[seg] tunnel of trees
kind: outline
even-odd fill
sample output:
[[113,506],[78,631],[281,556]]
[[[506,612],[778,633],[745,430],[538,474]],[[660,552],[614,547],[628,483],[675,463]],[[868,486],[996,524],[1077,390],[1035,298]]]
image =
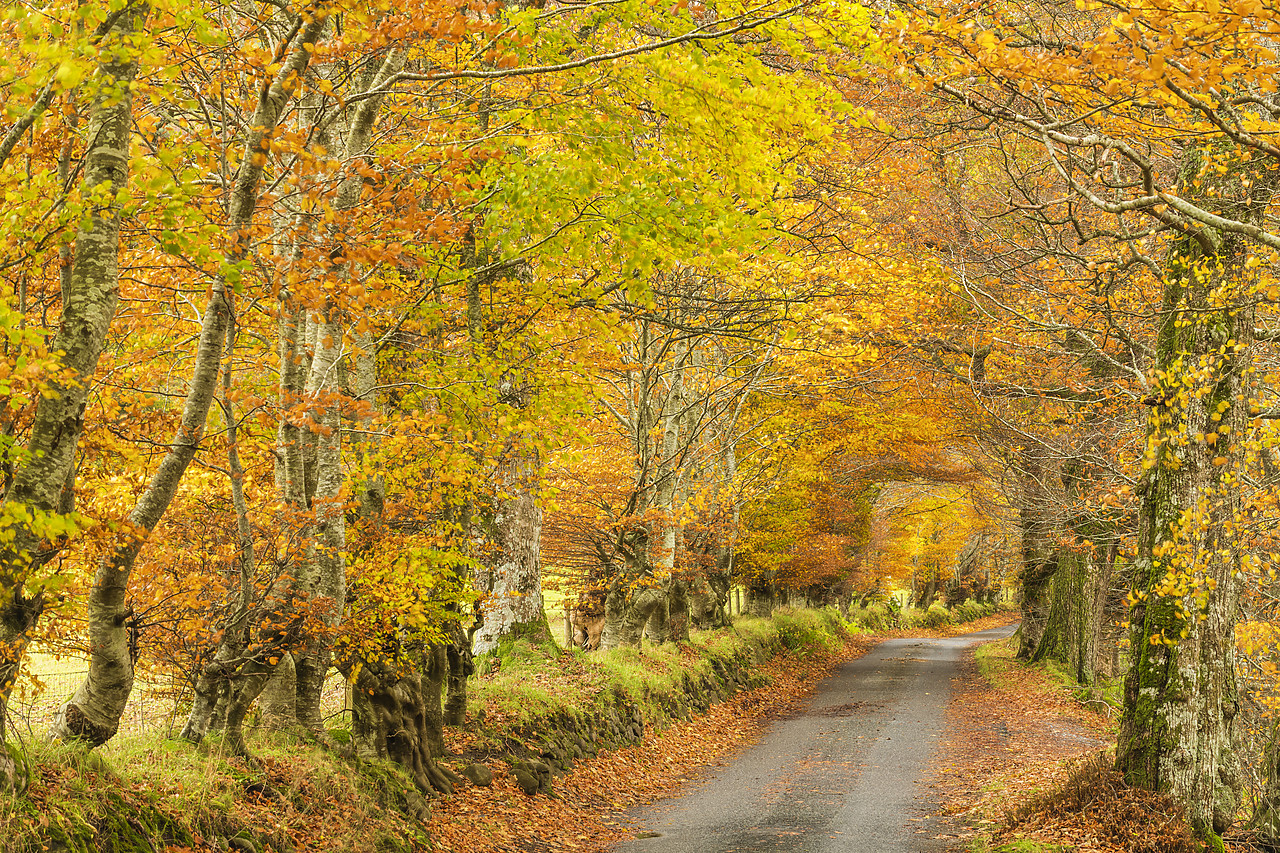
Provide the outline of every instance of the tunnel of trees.
[[[1245,733],[1269,730],[1277,701],[1275,607],[1280,229],[1271,207],[1280,178],[1277,10],[1260,3],[986,3],[930,8],[906,4],[635,2],[110,2],[11,7],[0,25],[0,332],[0,474],[0,713],[27,672],[31,648],[81,650],[89,671],[50,724],[50,736],[91,749],[114,738],[139,676],[166,672],[190,687],[187,741],[219,731],[250,761],[243,721],[256,703],[322,741],[321,689],[335,667],[354,685],[355,750],[402,763],[424,790],[449,790],[454,781],[437,767],[442,727],[463,719],[472,660],[517,632],[550,631],[543,585],[553,583],[592,647],[678,642],[743,610],[763,615],[784,604],[848,608],[901,599],[919,608],[1013,595],[1021,606],[1020,656],[1062,661],[1080,686],[1125,680],[1116,764],[1130,784],[1174,795],[1198,836],[1212,844],[1235,819],[1246,774],[1256,774],[1258,836],[1280,844],[1275,746]],[[25,772],[15,750],[0,750],[0,783],[20,796]]]

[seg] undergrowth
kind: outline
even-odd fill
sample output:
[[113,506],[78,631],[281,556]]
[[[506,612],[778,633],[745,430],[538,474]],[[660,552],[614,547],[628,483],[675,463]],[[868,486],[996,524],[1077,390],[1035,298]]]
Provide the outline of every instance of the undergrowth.
[[305,849],[322,849],[352,853],[388,853],[421,849],[428,841],[420,825],[405,815],[406,800],[417,797],[406,777],[393,767],[353,762],[286,734],[261,734],[252,743],[262,766],[254,769],[224,752],[215,736],[200,748],[159,737],[137,737],[122,741],[107,755],[64,744],[33,742],[26,751],[32,780],[26,797],[0,799],[0,832],[6,853],[58,850],[70,853],[146,853],[171,847],[203,849],[236,840],[234,849],[284,852]]
[[[1001,828],[991,837],[971,845],[971,853],[1029,853],[1074,849],[1055,845],[1059,839],[1087,840],[1092,847],[1136,853],[1192,853],[1201,849],[1187,827],[1183,808],[1165,795],[1130,787],[1114,766],[1114,754],[1104,750],[1077,761],[1058,782],[1034,792],[1004,812]],[[1015,694],[1036,707],[1071,707],[1066,690],[1079,705],[1098,707],[1101,703],[1094,696],[1105,695],[1112,689],[1109,682],[1093,688],[1081,688],[1066,667],[1051,661],[1029,664],[1016,659],[1017,637],[986,643],[975,650],[981,676],[1004,695]],[[1026,780],[1015,776],[1013,785],[1026,785]]]
[[884,602],[877,602],[862,606],[856,606],[849,609],[848,622],[853,629],[874,633],[896,630],[908,630],[920,628],[935,629],[948,625],[959,625],[989,616],[1001,609],[1001,605],[969,599],[950,608],[936,602],[926,609],[918,608],[897,609]]
[[647,721],[661,723],[670,717],[670,698],[692,681],[713,684],[729,673],[740,673],[743,686],[763,686],[768,679],[751,668],[784,649],[800,656],[838,649],[847,632],[836,610],[782,609],[769,618],[741,616],[729,628],[712,631],[692,631],[689,645],[663,644],[596,652],[559,648],[552,640],[507,642],[477,661],[478,676],[469,687],[473,707],[484,710],[484,725],[517,728],[534,724],[552,714],[590,714],[619,694],[639,709]]
[[[88,752],[72,745],[29,743],[24,755],[32,780],[26,797],[0,798],[0,849],[7,853],[148,853],[168,849],[229,849],[273,853],[320,850],[342,853],[407,853],[433,848],[420,819],[426,804],[403,773],[387,763],[358,762],[285,733],[252,732],[250,747],[262,763],[253,768],[226,752],[215,734],[200,747],[155,736],[119,738],[108,752]],[[479,752],[504,753],[536,726],[551,721],[585,724],[590,717],[605,717],[599,743],[590,743],[590,755],[609,740],[609,723],[622,739],[722,700],[736,690],[766,685],[770,679],[757,665],[784,651],[803,668],[808,657],[839,648],[846,634],[836,611],[779,611],[772,619],[739,618],[730,629],[694,633],[691,643],[592,653],[561,649],[541,630],[504,643],[494,655],[481,658],[470,686],[470,720],[462,733]]]

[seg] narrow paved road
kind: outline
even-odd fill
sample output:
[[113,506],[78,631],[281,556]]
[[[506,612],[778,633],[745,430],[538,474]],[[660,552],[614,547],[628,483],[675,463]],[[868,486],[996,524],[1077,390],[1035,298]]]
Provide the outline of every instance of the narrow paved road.
[[655,834],[619,845],[615,853],[920,853],[943,850],[948,846],[925,827],[926,780],[937,741],[945,724],[946,707],[963,648],[978,642],[1010,635],[1014,626],[945,639],[902,639],[886,641],[823,682],[802,715],[775,722],[758,744],[688,795],[636,813],[639,830]]

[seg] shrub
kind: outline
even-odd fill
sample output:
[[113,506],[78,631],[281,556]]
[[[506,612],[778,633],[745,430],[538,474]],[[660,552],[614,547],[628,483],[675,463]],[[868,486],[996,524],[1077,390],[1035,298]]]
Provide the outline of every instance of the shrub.
[[850,609],[849,621],[862,629],[870,631],[879,631],[888,630],[893,627],[892,615],[887,607],[881,603],[875,603],[865,607],[858,607]]
[[825,650],[831,650],[839,645],[838,635],[843,632],[838,613],[833,610],[821,610],[781,608],[773,613],[773,620],[779,640],[786,649],[794,651],[804,648],[820,647]]
[[970,622],[989,615],[995,612],[995,605],[977,602],[972,599],[968,599],[964,602],[955,606],[952,610],[952,614],[956,622]]
[[939,628],[952,622],[952,615],[943,605],[936,603],[929,607],[922,617],[924,626],[928,628]]

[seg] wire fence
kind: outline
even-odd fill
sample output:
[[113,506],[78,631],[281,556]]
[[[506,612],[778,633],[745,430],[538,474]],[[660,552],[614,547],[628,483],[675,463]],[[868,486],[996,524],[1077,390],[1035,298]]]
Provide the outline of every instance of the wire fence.
[[[108,744],[139,737],[176,737],[184,725],[191,707],[192,691],[188,680],[141,675],[135,683],[116,738]],[[59,709],[70,699],[87,674],[85,668],[61,670],[22,680],[16,685],[10,699],[6,721],[6,730],[11,736],[21,739],[45,739]],[[346,680],[337,671],[331,671],[325,683],[321,701],[322,710],[332,726],[342,724],[350,706]]]

